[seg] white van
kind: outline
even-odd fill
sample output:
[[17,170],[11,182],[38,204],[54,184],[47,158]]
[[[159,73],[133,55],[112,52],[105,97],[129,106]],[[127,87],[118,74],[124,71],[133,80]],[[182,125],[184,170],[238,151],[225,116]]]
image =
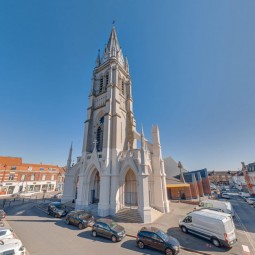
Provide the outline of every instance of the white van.
[[25,255],[26,251],[22,243],[19,239],[3,239],[5,240],[0,240],[0,254],[6,254],[19,255]]
[[235,231],[235,227],[232,218],[228,214],[211,210],[205,209],[197,211],[194,211],[190,213],[183,219],[179,221],[179,226],[184,233],[191,233],[199,236],[209,240],[217,247],[222,246],[232,247],[237,241]]
[[223,212],[228,213],[232,215],[234,218],[234,211],[230,202],[226,201],[212,200],[205,200],[200,202],[199,207],[208,208],[214,208],[221,209]]

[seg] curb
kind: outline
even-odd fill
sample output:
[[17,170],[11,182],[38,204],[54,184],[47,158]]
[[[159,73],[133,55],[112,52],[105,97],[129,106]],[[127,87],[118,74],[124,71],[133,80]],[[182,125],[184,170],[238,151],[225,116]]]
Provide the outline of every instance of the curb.
[[[179,247],[183,250],[185,250],[191,252],[192,252],[203,255],[213,255],[215,254],[199,251],[195,250],[181,246]],[[35,205],[35,207],[44,212],[47,213],[47,211],[43,209],[43,208],[37,205]],[[136,239],[136,236],[130,234],[126,234],[126,236]]]

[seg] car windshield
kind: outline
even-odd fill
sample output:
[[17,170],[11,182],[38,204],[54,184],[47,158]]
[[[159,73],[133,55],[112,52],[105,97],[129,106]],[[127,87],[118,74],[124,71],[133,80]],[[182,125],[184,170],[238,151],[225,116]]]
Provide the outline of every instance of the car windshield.
[[161,232],[160,230],[156,232],[157,235],[165,241],[169,240],[168,239],[167,233],[166,235],[162,230]]
[[109,227],[113,229],[116,228],[118,226],[117,223],[113,222],[111,222],[107,225],[111,226]]
[[65,206],[61,204],[59,204],[54,206],[58,209],[65,209]]
[[255,198],[247,198],[250,200],[255,201]]
[[79,214],[78,218],[81,219],[88,219],[89,218],[89,214],[85,213],[81,214]]

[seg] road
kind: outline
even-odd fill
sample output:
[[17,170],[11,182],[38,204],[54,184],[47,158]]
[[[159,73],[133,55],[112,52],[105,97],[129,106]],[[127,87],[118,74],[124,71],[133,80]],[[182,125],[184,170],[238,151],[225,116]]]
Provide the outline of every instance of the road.
[[[111,253],[124,255],[135,254],[144,255],[148,254],[153,255],[162,255],[162,253],[148,249],[140,250],[136,245],[134,238],[126,237],[123,241],[116,243],[112,243],[110,240],[99,237],[94,238],[91,234],[91,229],[81,230],[74,226],[66,225],[62,219],[57,219],[49,216],[37,208],[31,203],[27,203],[11,207],[6,209],[8,223],[12,227],[31,255],[59,254],[64,255],[70,254],[77,255],[113,254]],[[195,254],[183,250],[180,255]]]
[[255,216],[255,208],[246,202],[240,197],[236,195],[232,195],[230,201],[234,209],[236,215],[235,219],[235,223],[237,230],[238,231],[242,232],[246,237],[248,241],[251,254],[255,254],[255,220],[254,222]]

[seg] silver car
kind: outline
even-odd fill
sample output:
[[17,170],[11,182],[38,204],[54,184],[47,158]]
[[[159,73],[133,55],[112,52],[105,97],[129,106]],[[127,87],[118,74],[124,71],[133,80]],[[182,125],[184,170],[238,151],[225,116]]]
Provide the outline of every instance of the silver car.
[[246,202],[250,205],[253,205],[255,202],[255,198],[251,197],[247,197],[249,198],[246,198]]

